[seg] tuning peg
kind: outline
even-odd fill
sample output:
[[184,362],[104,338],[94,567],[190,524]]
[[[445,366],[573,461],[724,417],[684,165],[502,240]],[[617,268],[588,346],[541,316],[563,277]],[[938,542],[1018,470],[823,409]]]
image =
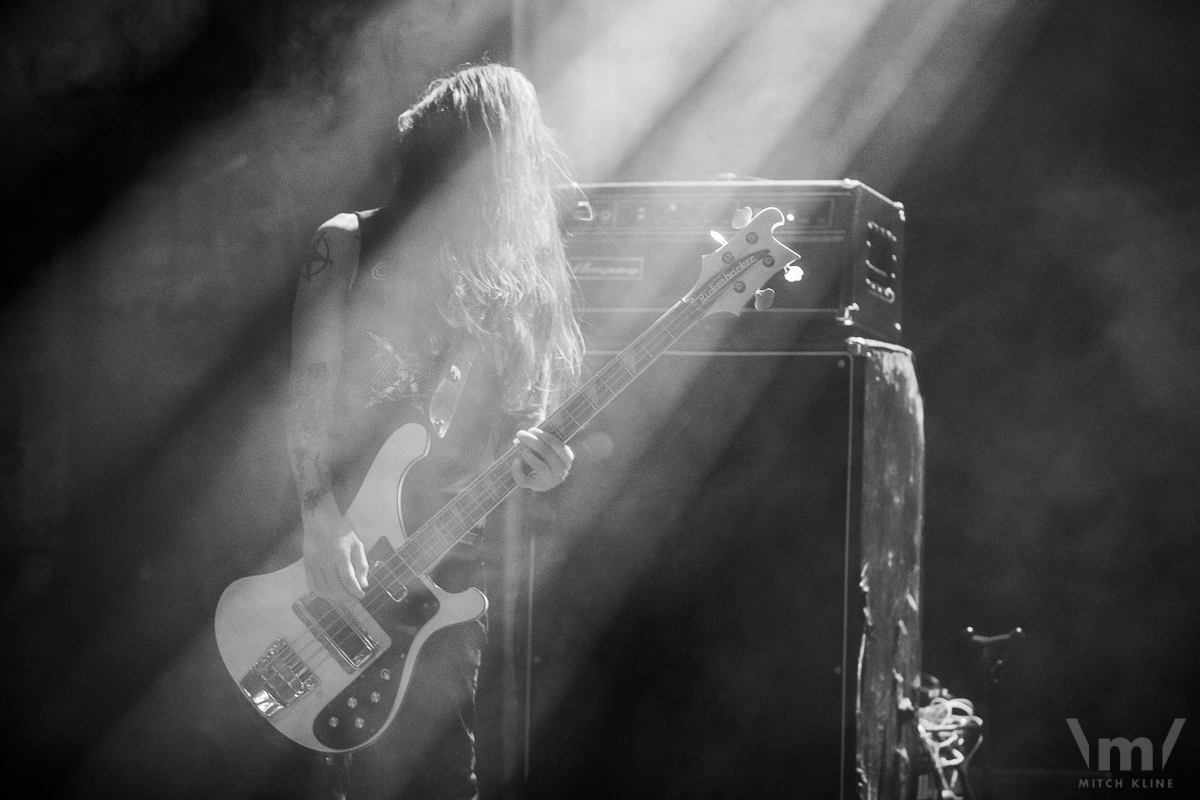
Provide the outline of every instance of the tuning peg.
[[733,215],[731,224],[734,229],[740,229],[744,227],[750,222],[752,215],[751,207],[745,206],[736,210]]
[[775,291],[770,288],[762,288],[755,291],[754,302],[754,309],[760,311],[766,310],[772,307],[775,297]]

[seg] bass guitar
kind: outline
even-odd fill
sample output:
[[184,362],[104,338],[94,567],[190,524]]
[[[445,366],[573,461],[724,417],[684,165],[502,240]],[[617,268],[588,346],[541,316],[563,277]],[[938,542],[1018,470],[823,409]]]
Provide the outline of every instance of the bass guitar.
[[[475,588],[453,594],[439,588],[426,574],[483,518],[516,488],[509,464],[518,451],[512,447],[414,531],[407,530],[400,498],[407,473],[429,452],[430,436],[423,425],[409,422],[393,433],[376,456],[345,515],[367,551],[370,585],[363,599],[345,605],[310,592],[302,560],[272,573],[240,579],[223,591],[215,615],[215,634],[221,658],[241,693],[272,726],[296,743],[326,753],[354,751],[377,739],[400,713],[421,648],[436,630],[480,617],[488,607],[486,597]],[[567,441],[703,317],[717,312],[740,313],[752,298],[769,303],[769,290],[760,287],[776,273],[788,267],[799,278],[798,255],[777,241],[772,232],[785,221],[779,209],[767,207],[751,218],[747,208],[736,217],[734,238],[701,259],[701,278],[685,296],[560,406],[540,427]]]

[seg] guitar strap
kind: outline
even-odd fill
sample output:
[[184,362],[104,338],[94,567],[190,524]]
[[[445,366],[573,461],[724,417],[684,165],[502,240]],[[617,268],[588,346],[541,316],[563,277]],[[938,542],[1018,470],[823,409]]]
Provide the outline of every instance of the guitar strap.
[[444,438],[449,428],[471,369],[479,351],[479,345],[475,338],[470,336],[461,336],[459,341],[444,361],[439,379],[430,400],[429,419],[434,431],[439,438]]

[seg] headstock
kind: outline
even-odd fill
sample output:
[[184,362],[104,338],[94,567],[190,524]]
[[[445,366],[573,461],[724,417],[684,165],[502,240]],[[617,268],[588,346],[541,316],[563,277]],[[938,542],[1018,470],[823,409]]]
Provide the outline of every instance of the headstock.
[[757,308],[769,307],[771,297],[758,291],[772,276],[789,267],[797,279],[802,273],[794,264],[801,256],[774,239],[773,231],[785,221],[780,209],[768,207],[751,216],[748,208],[739,209],[734,215],[733,224],[737,234],[715,251],[702,257],[700,278],[684,300],[700,307],[704,315],[717,312],[740,313],[752,298]]

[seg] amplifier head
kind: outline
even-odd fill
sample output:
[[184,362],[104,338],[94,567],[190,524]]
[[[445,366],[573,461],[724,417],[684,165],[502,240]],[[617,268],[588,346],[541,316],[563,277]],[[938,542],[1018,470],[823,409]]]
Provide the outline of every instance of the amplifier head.
[[[904,217],[903,208],[857,181],[720,181],[712,182],[618,183],[581,185],[583,196],[565,221],[567,255],[579,288],[581,319],[592,344],[609,350],[637,335],[690,289],[699,273],[700,258],[720,246],[710,232],[728,233],[735,210],[748,205],[755,212],[767,207],[778,207],[786,220],[774,233],[779,242],[801,254],[804,279],[792,282],[781,272],[766,285],[776,293],[771,309],[749,311],[728,324],[731,348],[784,349],[854,336],[865,336],[894,343],[899,341]],[[696,335],[711,347],[719,320],[700,327]]]

